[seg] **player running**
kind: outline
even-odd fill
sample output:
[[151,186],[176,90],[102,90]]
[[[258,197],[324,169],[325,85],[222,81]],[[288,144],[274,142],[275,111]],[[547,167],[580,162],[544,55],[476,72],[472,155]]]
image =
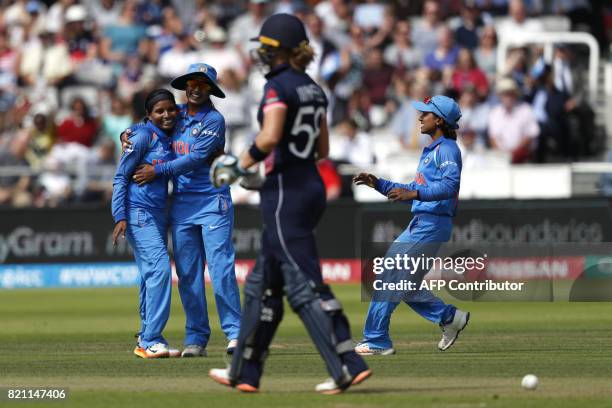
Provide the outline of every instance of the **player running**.
[[[420,112],[421,133],[431,135],[432,143],[425,148],[420,160],[415,181],[408,184],[401,184],[378,178],[372,174],[362,173],[354,177],[354,182],[358,185],[366,185],[373,188],[393,201],[413,200],[412,209],[414,216],[407,228],[396,240],[387,253],[385,257],[393,257],[398,253],[408,253],[418,257],[425,250],[433,256],[443,242],[449,241],[452,228],[452,218],[456,213],[462,165],[461,154],[456,142],[456,131],[461,113],[455,101],[445,96],[438,95],[421,102],[413,102],[413,106]],[[408,292],[403,299],[410,307],[427,320],[440,325],[443,334],[438,347],[442,352],[452,346],[459,334],[467,325],[470,314],[445,303],[426,290]],[[367,315],[362,341],[356,346],[355,351],[361,355],[389,355],[395,353],[389,334],[390,316],[399,303],[388,298],[383,301],[375,301],[373,296]],[[418,285],[428,271],[422,268],[413,275]]]
[[316,159],[327,157],[329,147],[326,113],[327,101],[322,89],[304,72],[314,55],[302,23],[297,17],[286,14],[275,14],[265,21],[256,40],[261,46],[255,51],[262,63],[270,68],[258,114],[258,119],[262,127],[253,144],[238,160],[232,156],[223,156],[215,161],[211,175],[215,183],[232,183],[257,163],[266,160],[268,171],[267,178],[261,188],[261,204],[264,226],[261,253],[253,270],[248,277],[244,290],[244,307],[238,344],[229,369],[211,369],[209,374],[216,382],[234,387],[244,392],[257,392],[271,341],[283,316],[283,294],[285,293],[292,308],[300,317],[323,359],[332,378],[317,386],[315,391],[326,394],[336,394],[367,379],[372,373],[360,356],[354,353],[349,324],[338,299],[323,281],[313,231],[325,209],[326,201],[324,187],[316,166]]
[[222,152],[225,144],[225,122],[223,116],[214,108],[210,96],[224,98],[225,94],[216,83],[217,73],[212,66],[202,63],[190,65],[186,74],[171,81],[172,88],[186,91],[187,105],[179,105],[179,120],[172,136],[172,144],[177,160],[140,167],[134,175],[134,180],[142,184],[154,181],[158,177],[174,177],[174,194],[170,215],[174,255],[178,278],[179,291],[186,316],[185,348],[182,353],[183,357],[207,356],[206,347],[211,333],[204,288],[204,265],[207,261],[222,329],[229,341],[227,348],[228,355],[233,353],[238,335],[240,320],[240,297],[235,275],[235,253],[231,237],[234,220],[233,206],[228,186],[217,188],[212,185],[209,178],[210,164],[215,157]]
[[119,235],[126,237],[133,250],[140,275],[139,308],[141,320],[141,328],[138,334],[138,344],[134,351],[137,356],[144,358],[155,358],[168,357],[171,352],[162,333],[169,317],[171,293],[171,269],[167,246],[167,215],[166,208],[168,185],[168,177],[160,177],[153,182],[142,187],[131,181],[131,176],[138,165],[145,163],[151,164],[162,163],[173,159],[170,136],[177,120],[178,111],[172,92],[159,88],[148,95],[145,104],[147,118],[144,124],[135,128],[132,138],[132,147],[122,154],[113,183],[112,214],[116,224],[113,233],[113,244],[116,245]]

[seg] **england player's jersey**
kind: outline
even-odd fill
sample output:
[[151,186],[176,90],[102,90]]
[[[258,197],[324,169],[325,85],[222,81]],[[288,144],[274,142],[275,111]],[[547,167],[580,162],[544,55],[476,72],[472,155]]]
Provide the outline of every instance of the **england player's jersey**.
[[323,91],[307,74],[293,69],[288,65],[281,65],[266,75],[267,82],[264,89],[264,94],[258,112],[258,120],[262,125],[264,113],[269,109],[281,107],[287,110],[282,139],[266,160],[266,169],[268,173],[277,173],[286,168],[297,165],[310,164],[315,165],[319,134],[321,121],[326,113],[327,100]]

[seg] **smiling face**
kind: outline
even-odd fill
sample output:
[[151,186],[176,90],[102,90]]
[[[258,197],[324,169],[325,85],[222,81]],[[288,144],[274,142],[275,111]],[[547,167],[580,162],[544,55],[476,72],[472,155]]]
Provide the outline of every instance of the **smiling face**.
[[154,125],[163,130],[166,131],[172,130],[176,122],[178,111],[176,104],[172,101],[167,99],[156,102],[152,110],[148,114],[149,119],[153,122]]
[[199,78],[195,78],[187,80],[186,85],[186,93],[187,99],[189,104],[199,106],[204,104],[209,100],[211,87],[205,79]]
[[431,136],[435,133],[437,128],[442,124],[442,120],[434,114],[430,112],[421,112],[421,115],[419,117],[419,121],[421,124],[420,130],[422,134],[427,134]]

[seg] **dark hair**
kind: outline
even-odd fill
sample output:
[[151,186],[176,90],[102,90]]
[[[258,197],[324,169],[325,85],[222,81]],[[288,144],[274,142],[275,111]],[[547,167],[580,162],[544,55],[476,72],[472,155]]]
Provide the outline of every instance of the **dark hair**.
[[157,102],[165,100],[169,100],[173,103],[176,104],[174,96],[170,91],[166,89],[160,88],[161,89],[156,89],[152,91],[147,95],[144,106],[145,106],[145,111],[148,115],[151,113],[154,107]]
[[[449,125],[445,120],[440,127],[443,133],[445,138],[453,140],[457,140],[457,136],[456,129],[455,129]],[[444,120],[443,118],[440,119]]]

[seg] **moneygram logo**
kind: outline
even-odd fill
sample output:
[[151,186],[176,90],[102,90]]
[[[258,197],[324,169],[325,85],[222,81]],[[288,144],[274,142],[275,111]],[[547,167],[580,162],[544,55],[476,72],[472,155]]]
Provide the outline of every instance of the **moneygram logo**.
[[84,256],[93,254],[93,238],[90,232],[81,231],[69,232],[37,232],[29,227],[22,226],[15,229],[9,233],[0,235],[0,263],[4,263],[10,256],[17,258],[29,258],[75,256]]

